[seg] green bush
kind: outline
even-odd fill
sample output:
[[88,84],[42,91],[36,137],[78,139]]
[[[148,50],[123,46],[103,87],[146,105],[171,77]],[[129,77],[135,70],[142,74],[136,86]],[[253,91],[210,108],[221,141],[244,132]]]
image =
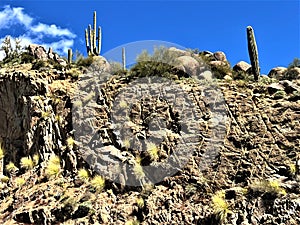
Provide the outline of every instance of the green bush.
[[289,67],[284,73],[282,79],[280,80],[294,80],[298,78],[299,77],[299,73],[298,73],[296,69],[295,71],[295,67]]
[[219,79],[223,79],[226,75],[232,74],[232,71],[229,65],[213,65],[212,67],[211,65],[211,70],[214,77],[215,78]]
[[241,80],[250,81],[254,81],[254,76],[243,71],[232,71],[232,78],[235,80]]
[[33,64],[32,68],[33,70],[37,70],[41,69],[41,68],[46,66],[46,65],[45,61],[39,60],[38,60]]
[[23,63],[33,63],[35,59],[35,57],[29,53],[27,52],[22,52],[20,56],[20,62]]
[[89,57],[85,58],[81,55],[78,57],[77,57],[75,62],[76,66],[81,67],[90,67],[88,66],[92,65],[93,61],[93,57],[91,56],[87,56]]
[[300,69],[300,59],[298,58],[296,58],[293,60],[294,61],[289,64],[288,69],[296,67],[299,67]]

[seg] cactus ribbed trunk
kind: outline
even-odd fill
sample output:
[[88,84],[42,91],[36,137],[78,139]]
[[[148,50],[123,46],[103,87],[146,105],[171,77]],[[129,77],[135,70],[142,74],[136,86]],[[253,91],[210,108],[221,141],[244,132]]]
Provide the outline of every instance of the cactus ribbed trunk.
[[93,20],[93,48],[94,46],[93,51],[94,52],[92,53],[97,54],[96,43],[96,11],[94,11]]
[[99,55],[101,51],[101,46],[102,32],[100,25],[98,28],[98,40],[97,38],[98,42],[98,48],[97,51]]
[[85,29],[85,35],[86,47],[88,55],[89,55],[90,49],[89,42],[89,38],[88,29]]
[[123,46],[122,51],[122,60],[123,70],[126,70],[126,56],[125,49]]
[[72,49],[68,49],[68,64],[70,65],[72,62]]
[[256,43],[253,28],[250,26],[248,26],[247,29],[248,51],[249,53],[250,62],[251,60],[252,71],[254,75],[254,79],[257,81],[260,75],[260,70],[258,58],[258,52]]
[[88,55],[93,55],[93,51],[94,53],[93,48],[94,50],[93,41],[93,31],[91,25],[89,25],[89,30],[90,44],[90,54]]

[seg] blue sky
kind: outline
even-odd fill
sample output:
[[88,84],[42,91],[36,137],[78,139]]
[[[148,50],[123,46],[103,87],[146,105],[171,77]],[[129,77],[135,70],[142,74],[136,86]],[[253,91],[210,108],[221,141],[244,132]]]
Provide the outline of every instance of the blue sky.
[[300,10],[299,1],[294,0],[260,1],[195,1],[164,1],[160,0],[152,1],[102,1],[96,0],[66,1],[0,0],[0,40],[7,36],[20,37],[25,45],[31,42],[43,44],[47,47],[51,46],[62,55],[70,47],[85,54],[84,29],[92,23],[93,11],[97,10],[97,22],[102,28],[103,35],[102,48],[102,54],[116,47],[130,42],[146,40],[158,40],[170,42],[192,49],[206,50],[214,52],[220,50],[225,52],[229,61],[233,65],[242,60],[249,62],[247,49],[246,28],[249,24],[254,28],[259,54],[259,59],[262,73],[267,74],[271,68],[278,66],[286,66],[296,57],[300,57]]

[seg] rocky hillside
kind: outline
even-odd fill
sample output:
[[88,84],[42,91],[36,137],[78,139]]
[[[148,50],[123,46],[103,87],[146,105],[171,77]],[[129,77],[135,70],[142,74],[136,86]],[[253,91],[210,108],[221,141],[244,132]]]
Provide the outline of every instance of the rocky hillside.
[[[243,62],[231,67],[223,52],[198,52],[184,51],[173,48],[166,50],[173,60],[170,64],[159,61],[142,61],[128,70],[117,69],[100,56],[81,59],[70,65],[54,53],[32,45],[19,63],[2,63],[0,70],[0,138],[1,142],[0,155],[0,224],[204,224],[258,224],[300,224],[300,68],[273,68],[267,76],[259,77],[258,81],[252,80],[251,65]],[[176,90],[163,98],[165,90]],[[167,83],[161,84],[162,78]]]

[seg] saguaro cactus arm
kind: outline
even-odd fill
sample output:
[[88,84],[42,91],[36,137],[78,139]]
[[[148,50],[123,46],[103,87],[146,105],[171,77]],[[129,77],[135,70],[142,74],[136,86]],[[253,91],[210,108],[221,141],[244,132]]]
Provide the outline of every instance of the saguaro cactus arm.
[[255,39],[253,28],[250,26],[248,26],[247,29],[247,33],[248,49],[250,61],[251,61],[252,71],[254,75],[254,79],[257,81],[260,75],[260,70],[258,58],[258,54],[257,45]]
[[89,55],[90,49],[89,42],[89,38],[88,29],[85,29],[85,38],[86,44],[87,52]]
[[97,37],[98,43],[98,47],[97,51],[100,55],[101,50],[101,46],[102,32],[100,25],[98,28],[98,39]]

